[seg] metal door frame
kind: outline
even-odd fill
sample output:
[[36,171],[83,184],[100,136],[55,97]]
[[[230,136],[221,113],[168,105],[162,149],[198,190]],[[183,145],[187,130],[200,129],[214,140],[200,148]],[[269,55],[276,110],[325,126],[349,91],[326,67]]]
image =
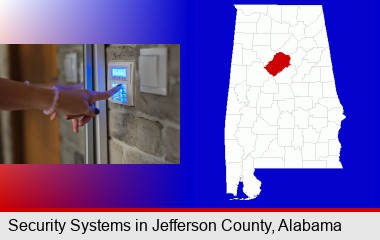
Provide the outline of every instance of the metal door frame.
[[[96,101],[95,106],[100,110],[100,114],[87,124],[85,126],[85,164],[108,164],[108,150],[107,127],[107,104],[106,99],[102,101]],[[107,91],[106,74],[105,44],[84,44],[84,85],[85,89],[96,91]]]

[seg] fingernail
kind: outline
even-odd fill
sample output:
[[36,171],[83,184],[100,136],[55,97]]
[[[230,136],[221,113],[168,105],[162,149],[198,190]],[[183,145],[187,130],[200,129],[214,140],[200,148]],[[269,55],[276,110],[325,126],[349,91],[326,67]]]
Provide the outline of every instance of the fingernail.
[[95,108],[95,113],[97,116],[100,112],[101,111],[97,108]]

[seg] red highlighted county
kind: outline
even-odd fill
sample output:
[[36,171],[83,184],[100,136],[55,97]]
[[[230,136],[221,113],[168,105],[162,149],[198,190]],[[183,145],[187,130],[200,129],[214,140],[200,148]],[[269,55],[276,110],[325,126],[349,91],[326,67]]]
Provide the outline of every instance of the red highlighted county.
[[265,67],[265,68],[272,76],[276,76],[279,73],[285,68],[289,66],[290,66],[290,56],[285,54],[281,52],[277,53],[276,53],[274,57]]

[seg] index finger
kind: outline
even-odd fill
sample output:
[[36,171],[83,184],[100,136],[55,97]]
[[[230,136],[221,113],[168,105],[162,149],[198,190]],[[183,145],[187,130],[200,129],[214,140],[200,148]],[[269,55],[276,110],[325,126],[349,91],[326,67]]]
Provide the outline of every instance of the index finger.
[[122,84],[120,84],[115,87],[107,91],[103,92],[93,92],[93,94],[91,98],[91,102],[93,102],[101,100],[105,100],[111,97],[116,93],[122,88]]

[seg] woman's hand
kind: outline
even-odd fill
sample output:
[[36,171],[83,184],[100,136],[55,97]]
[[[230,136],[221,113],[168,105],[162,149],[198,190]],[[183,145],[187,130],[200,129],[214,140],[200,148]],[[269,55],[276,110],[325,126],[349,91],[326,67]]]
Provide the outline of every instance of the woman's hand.
[[121,84],[105,92],[97,92],[81,89],[81,84],[66,86],[54,85],[59,91],[58,99],[56,100],[56,90],[50,89],[52,84],[38,84],[24,83],[1,78],[0,79],[0,110],[5,110],[9,111],[33,109],[46,110],[52,111],[49,109],[55,105],[55,111],[50,117],[50,119],[54,119],[57,115],[58,112],[65,114],[67,119],[72,119],[74,132],[78,132],[79,126],[82,126],[88,122],[97,114],[99,114],[99,110],[95,108],[94,103],[100,100],[104,100],[110,97],[121,89]]
[[99,114],[99,109],[95,108],[94,104],[96,101],[108,99],[121,89],[121,85],[120,85],[107,91],[103,92],[97,92],[84,89],[73,89],[61,90],[56,110],[57,111],[50,116],[51,120],[55,118],[57,114],[56,112],[60,112],[66,116],[66,119],[72,119],[73,131],[77,133],[80,126],[82,126],[89,122],[93,117]]

